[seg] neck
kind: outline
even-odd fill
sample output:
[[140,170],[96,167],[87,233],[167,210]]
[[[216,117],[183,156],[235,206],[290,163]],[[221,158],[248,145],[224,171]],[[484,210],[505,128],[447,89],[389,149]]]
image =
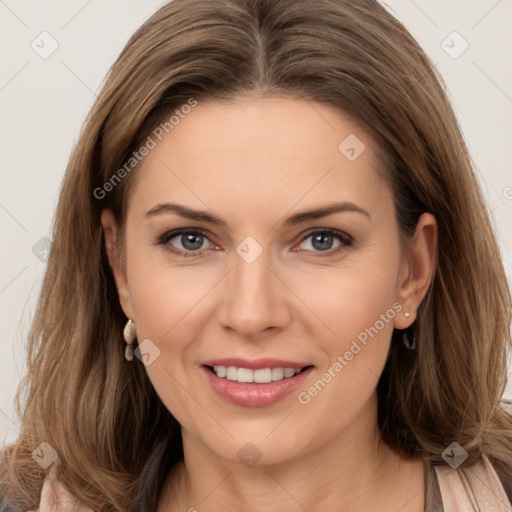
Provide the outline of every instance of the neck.
[[350,425],[340,435],[334,435],[331,441],[310,452],[302,452],[292,458],[277,464],[246,466],[242,463],[227,461],[208,449],[201,441],[186,431],[182,431],[184,458],[171,472],[166,480],[157,512],[190,511],[198,510],[202,512],[235,509],[257,512],[280,509],[287,510],[368,510],[414,512],[424,510],[424,470],[422,461],[403,458],[381,440],[377,423],[375,402],[363,413],[359,421]]

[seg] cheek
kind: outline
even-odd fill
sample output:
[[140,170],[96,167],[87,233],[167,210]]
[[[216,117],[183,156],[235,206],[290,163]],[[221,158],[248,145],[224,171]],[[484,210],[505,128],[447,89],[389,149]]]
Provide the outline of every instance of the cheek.
[[179,346],[179,339],[186,339],[181,335],[177,337],[175,333],[192,323],[191,319],[200,307],[200,301],[214,286],[219,277],[202,265],[177,268],[173,268],[173,264],[167,260],[163,249],[151,247],[147,248],[142,246],[133,248],[129,254],[128,263],[128,279],[134,314],[139,335],[160,341],[171,336]]
[[196,429],[194,417],[188,413],[195,405],[188,392],[183,390],[189,378],[191,351],[196,350],[193,340],[198,339],[203,324],[201,322],[202,300],[218,279],[205,270],[198,271],[198,267],[175,269],[161,256],[155,259],[153,250],[134,248],[128,260],[128,279],[139,341],[149,339],[159,348],[158,356],[145,368],[152,384],[161,400],[182,426],[192,431]]
[[387,335],[392,331],[392,319],[396,313],[392,307],[396,300],[398,267],[395,257],[377,257],[376,253],[367,258],[359,258],[357,262],[345,262],[336,267],[328,268],[326,272],[315,272],[314,276],[304,272],[295,272],[294,281],[294,291],[310,308],[320,323],[317,333],[322,329],[328,339],[332,339],[334,347],[345,344],[372,326],[388,311],[385,326],[380,321],[376,326]]
[[316,272],[314,277],[303,273],[296,278],[297,294],[309,305],[315,314],[314,325],[311,329],[310,338],[315,341],[317,352],[322,355],[317,378],[301,395],[300,404],[309,403],[319,415],[331,418],[334,428],[340,428],[362,408],[374,391],[388,355],[393,326],[393,320],[402,307],[396,300],[397,280],[399,269],[399,250],[391,244],[383,244],[352,259],[348,258],[337,267],[322,273]]
[[317,375],[301,392],[298,398],[312,417],[323,417],[329,425],[329,431],[334,435],[349,424],[363,409],[373,395],[388,355],[393,326],[393,319],[401,307],[395,300],[393,278],[388,275],[356,271],[353,269],[345,275],[339,275],[338,280],[332,279],[329,284],[310,286],[311,299],[322,322],[311,336],[316,342],[316,349],[322,356]]

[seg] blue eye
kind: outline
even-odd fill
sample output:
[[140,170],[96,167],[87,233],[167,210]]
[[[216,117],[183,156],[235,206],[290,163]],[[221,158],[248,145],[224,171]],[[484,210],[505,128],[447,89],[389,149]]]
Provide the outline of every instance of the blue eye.
[[[177,253],[184,256],[194,256],[201,255],[204,242],[208,239],[205,232],[199,230],[189,229],[181,229],[183,230],[172,231],[164,233],[158,240],[158,243],[165,245],[170,252]],[[172,243],[173,239],[177,241]],[[176,247],[177,251],[172,247]]]
[[[187,228],[167,232],[160,236],[155,242],[159,245],[164,245],[167,251],[174,254],[185,257],[196,257],[203,256],[204,250],[217,248],[209,239],[206,232],[198,229]],[[302,239],[300,246],[307,242],[308,247],[302,248],[308,252],[312,252],[316,256],[331,256],[340,252],[353,244],[353,239],[345,233],[336,230],[328,229],[323,229],[312,232]],[[207,241],[210,245],[205,247]],[[297,249],[291,249],[295,252]]]
[[[305,249],[307,250],[326,254],[318,254],[318,256],[328,256],[339,252],[352,245],[353,240],[349,235],[335,230],[326,229],[324,230],[319,230],[311,233],[302,240],[301,244],[304,244],[307,240],[309,246]],[[336,243],[337,241],[337,245],[333,245]]]

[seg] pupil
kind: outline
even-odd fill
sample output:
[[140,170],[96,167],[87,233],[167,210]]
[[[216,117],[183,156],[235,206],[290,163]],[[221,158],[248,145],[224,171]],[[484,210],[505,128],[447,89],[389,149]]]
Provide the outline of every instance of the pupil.
[[333,239],[332,235],[320,234],[316,234],[313,238],[312,242],[314,247],[319,250],[325,250],[329,249],[332,244],[332,239]]
[[203,239],[202,241],[202,235],[188,234],[184,234],[186,235],[182,235],[182,243],[185,248],[189,250],[199,249],[201,247]]

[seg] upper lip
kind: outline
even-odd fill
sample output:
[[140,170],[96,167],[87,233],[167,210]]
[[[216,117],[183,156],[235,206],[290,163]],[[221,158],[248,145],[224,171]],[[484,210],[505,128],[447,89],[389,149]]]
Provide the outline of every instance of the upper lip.
[[310,364],[293,361],[270,358],[264,358],[256,359],[251,361],[240,358],[224,358],[220,359],[214,359],[203,362],[202,364],[206,366],[220,366],[252,369],[254,370],[268,368],[288,368],[301,369],[306,366],[310,366]]

